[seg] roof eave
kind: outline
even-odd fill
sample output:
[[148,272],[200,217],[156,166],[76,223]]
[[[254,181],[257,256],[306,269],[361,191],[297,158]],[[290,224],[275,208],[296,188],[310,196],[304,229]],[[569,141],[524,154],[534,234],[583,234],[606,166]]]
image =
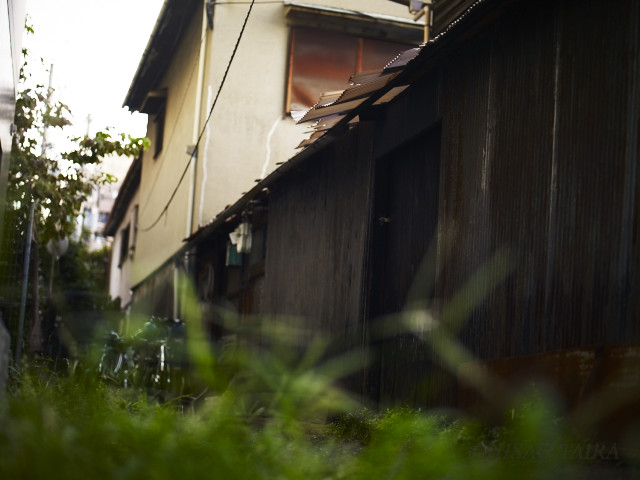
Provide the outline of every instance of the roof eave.
[[119,190],[118,194],[110,212],[104,227],[104,236],[114,236],[124,217],[133,197],[137,191],[139,186],[141,174],[141,156],[138,156],[132,163]]
[[199,3],[199,0],[165,0],[160,11],[155,25],[123,103],[123,107],[127,107],[132,111],[139,111],[143,104],[148,91],[155,89],[166,70],[191,16],[196,10],[195,6]]

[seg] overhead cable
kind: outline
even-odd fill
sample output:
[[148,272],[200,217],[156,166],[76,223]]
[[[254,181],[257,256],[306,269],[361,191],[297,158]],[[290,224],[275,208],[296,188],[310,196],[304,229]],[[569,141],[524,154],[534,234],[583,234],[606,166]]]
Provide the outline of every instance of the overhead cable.
[[175,196],[191,164],[192,160],[197,153],[199,145],[208,123],[210,120],[218,99],[226,80],[227,76],[241,40],[250,15],[256,0],[252,0],[244,20],[240,33],[236,42],[219,87],[202,129],[199,135],[195,146],[177,184],[164,207],[158,216],[149,226],[145,227],[138,226],[138,231],[147,232],[154,228],[167,211]]

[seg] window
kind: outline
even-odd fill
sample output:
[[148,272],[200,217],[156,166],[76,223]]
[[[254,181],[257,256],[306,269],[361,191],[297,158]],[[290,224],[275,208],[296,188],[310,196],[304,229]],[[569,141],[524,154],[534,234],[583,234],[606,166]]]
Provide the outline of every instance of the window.
[[153,118],[153,126],[149,129],[153,128],[153,138],[151,139],[154,150],[154,159],[161,153],[163,147],[165,120],[165,114],[167,99],[167,89],[165,88],[156,90],[152,90],[148,92],[140,109],[141,112],[148,114],[150,119]]
[[128,255],[129,246],[130,230],[130,225],[126,225],[128,226],[120,232],[120,244],[119,259],[118,266],[121,267],[126,260]]
[[348,85],[348,79],[353,73],[382,68],[399,53],[409,47],[405,44],[371,39],[303,27],[293,27],[291,33],[287,103],[287,111],[307,109],[315,104],[322,93],[332,91],[345,89]]
[[87,228],[90,228],[92,221],[92,213],[90,208],[84,208],[83,211],[83,218],[84,216],[83,222],[83,226]]
[[161,152],[163,147],[164,134],[165,118],[165,106],[163,105],[160,110],[157,114],[154,119],[154,158],[157,158]]
[[133,231],[131,237],[131,247],[130,245],[131,258],[133,258],[137,241],[138,227],[139,205],[135,205],[132,214]]

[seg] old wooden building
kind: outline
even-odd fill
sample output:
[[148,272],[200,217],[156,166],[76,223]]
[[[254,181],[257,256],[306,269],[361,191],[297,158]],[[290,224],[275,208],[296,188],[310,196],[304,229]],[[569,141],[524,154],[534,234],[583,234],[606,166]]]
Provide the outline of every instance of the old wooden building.
[[[311,335],[322,332],[335,338],[335,351],[360,347],[365,366],[349,385],[380,404],[461,405],[476,397],[464,380],[486,371],[509,381],[542,378],[557,388],[569,408],[604,388],[621,410],[638,401],[640,342],[639,180],[640,86],[640,3],[633,0],[609,2],[566,0],[480,0],[423,46],[404,52],[382,70],[353,77],[350,89],[325,97],[302,118],[316,121],[315,133],[302,150],[211,223],[191,237],[185,250],[194,253],[202,300],[227,299],[241,312],[284,316]],[[253,224],[255,247],[237,267],[224,266],[228,235],[242,219]],[[469,356],[453,355],[449,343],[434,343],[444,329]]]

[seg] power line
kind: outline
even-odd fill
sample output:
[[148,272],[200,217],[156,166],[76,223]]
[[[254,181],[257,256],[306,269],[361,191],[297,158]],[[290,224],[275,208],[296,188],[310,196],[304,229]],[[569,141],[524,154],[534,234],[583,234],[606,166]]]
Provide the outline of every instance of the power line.
[[199,135],[194,149],[182,173],[178,182],[166,204],[156,219],[147,227],[138,227],[139,231],[146,232],[154,228],[167,211],[175,196],[191,164],[192,160],[197,153],[199,145],[208,123],[211,117],[216,104],[226,80],[227,76],[241,40],[251,12],[256,0],[252,0],[244,20],[240,33],[236,42],[219,87],[202,129]]
[[[176,118],[179,118],[182,112],[191,83],[193,79],[193,75],[197,66],[199,62],[197,57],[191,69],[189,79],[181,100],[180,106],[177,113]],[[157,169],[156,174],[152,183],[150,187],[149,192],[146,199],[143,203],[143,209],[140,213],[144,212],[144,207],[148,204],[148,200],[150,199],[159,177],[162,170],[161,167]],[[167,140],[167,146],[171,144],[173,138],[178,124],[178,122],[176,121]],[[204,41],[207,36],[203,36],[200,44],[200,48],[203,48]]]
[[[237,1],[230,2],[232,1],[222,2],[214,1],[213,5],[234,5],[249,4],[253,4],[254,2],[250,1],[241,1],[235,2]],[[283,4],[285,0],[267,0],[269,1],[255,2],[257,5],[264,4]]]

